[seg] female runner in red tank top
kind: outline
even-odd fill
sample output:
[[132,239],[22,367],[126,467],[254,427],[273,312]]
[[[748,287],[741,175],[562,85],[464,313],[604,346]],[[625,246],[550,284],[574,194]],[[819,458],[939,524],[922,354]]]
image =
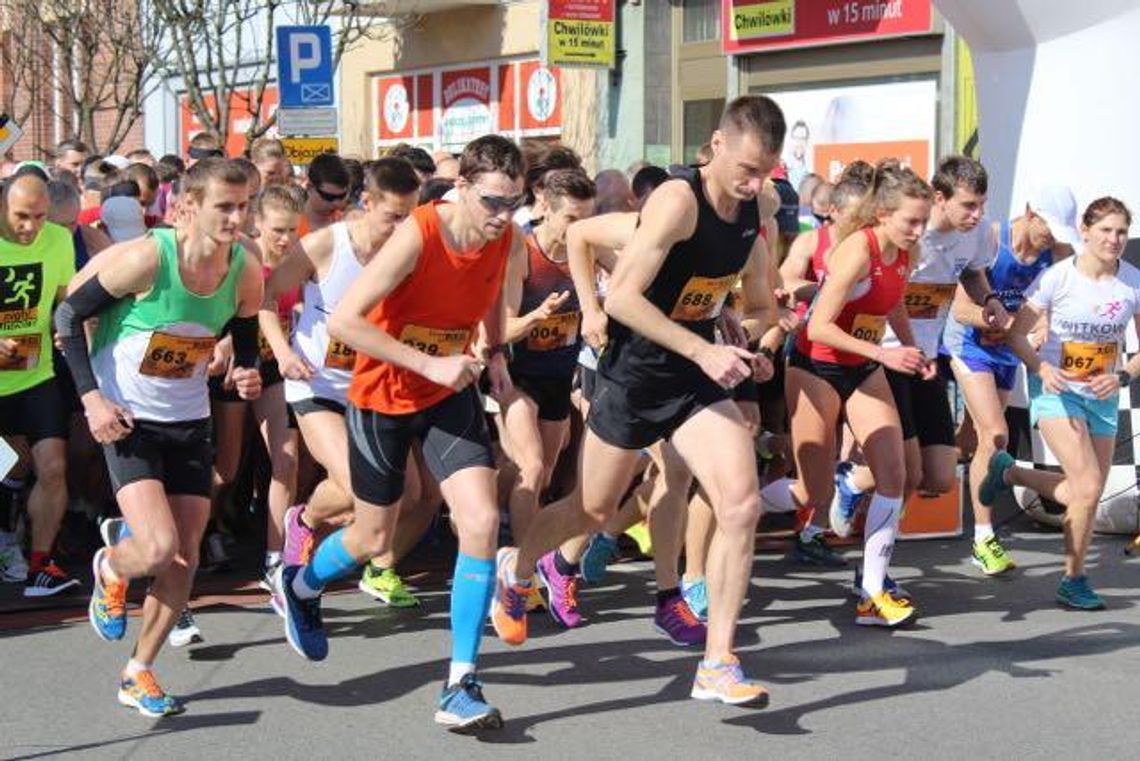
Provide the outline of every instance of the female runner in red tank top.
[[843,414],[875,475],[878,490],[870,502],[866,524],[862,582],[864,594],[856,612],[856,623],[894,626],[912,619],[916,613],[908,600],[897,599],[882,590],[902,503],[904,463],[901,427],[882,366],[908,373],[920,372],[926,363],[920,351],[912,346],[885,348],[879,346],[888,320],[901,336],[911,337],[901,301],[912,263],[918,260],[916,248],[929,216],[932,193],[928,185],[913,172],[890,160],[878,164],[870,190],[848,224],[836,232],[841,242],[828,258],[828,275],[810,311],[807,328],[799,333],[789,360],[786,386],[799,481],[791,488],[797,505],[814,510],[826,509],[832,500],[836,428]]

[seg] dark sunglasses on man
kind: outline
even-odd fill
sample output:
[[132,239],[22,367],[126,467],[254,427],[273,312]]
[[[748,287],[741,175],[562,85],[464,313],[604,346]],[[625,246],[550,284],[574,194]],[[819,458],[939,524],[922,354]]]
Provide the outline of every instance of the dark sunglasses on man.
[[194,147],[190,147],[188,153],[189,157],[194,160],[203,160],[209,158],[220,157],[218,158],[224,157],[224,152],[220,149],[211,149]]
[[524,206],[526,202],[526,198],[525,194],[513,196],[505,196],[489,195],[483,194],[476,190],[477,196],[486,209],[492,214],[498,214],[505,211],[513,213]]
[[348,195],[348,191],[347,190],[337,193],[330,193],[322,190],[318,187],[313,186],[313,189],[320,198],[329,203],[339,203],[345,201]]

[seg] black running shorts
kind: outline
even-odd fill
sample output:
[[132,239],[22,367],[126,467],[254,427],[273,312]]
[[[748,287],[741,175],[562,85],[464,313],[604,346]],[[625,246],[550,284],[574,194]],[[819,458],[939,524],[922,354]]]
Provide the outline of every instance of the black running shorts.
[[898,411],[904,441],[917,436],[920,446],[924,447],[937,445],[955,446],[954,422],[948,396],[946,380],[940,375],[928,381],[916,376],[887,370],[886,374]]
[[519,375],[511,377],[515,387],[533,400],[538,405],[538,418],[543,421],[558,422],[568,419],[571,409],[571,396],[573,376],[557,377],[548,377]]
[[622,385],[598,372],[587,424],[592,431],[607,443],[620,448],[632,450],[643,449],[663,439],[667,440],[687,420],[702,409],[731,398],[730,393],[702,375],[694,379],[689,389],[680,393],[669,393],[662,389],[652,388],[631,388]]
[[68,420],[72,407],[64,402],[57,379],[50,378],[45,381],[25,390],[5,396],[0,396],[0,434],[26,437],[30,445],[47,438],[67,438],[69,427]]
[[140,480],[161,480],[168,496],[181,495],[209,497],[211,493],[212,471],[214,451],[209,418],[201,420],[166,423],[141,420],[136,420],[132,431],[123,439],[103,447],[113,490],[117,492],[125,486]]

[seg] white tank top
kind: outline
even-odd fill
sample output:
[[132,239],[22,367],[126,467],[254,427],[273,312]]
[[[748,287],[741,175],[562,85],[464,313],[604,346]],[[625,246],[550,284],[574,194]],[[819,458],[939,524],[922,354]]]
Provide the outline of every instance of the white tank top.
[[305,284],[303,294],[303,308],[292,337],[292,348],[314,368],[314,376],[308,381],[285,380],[285,399],[291,403],[313,398],[325,398],[345,405],[356,352],[340,342],[329,338],[328,318],[350,286],[362,274],[363,268],[355,256],[346,223],[340,222],[329,227],[333,236],[333,252],[329,269],[322,281],[309,280]]

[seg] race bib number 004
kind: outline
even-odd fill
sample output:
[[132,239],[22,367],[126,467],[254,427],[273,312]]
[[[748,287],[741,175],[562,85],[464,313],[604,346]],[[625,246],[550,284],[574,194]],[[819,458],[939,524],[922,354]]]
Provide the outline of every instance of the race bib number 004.
[[182,336],[159,332],[154,332],[151,336],[139,369],[140,374],[167,379],[186,379],[193,376],[198,366],[208,361],[211,357],[216,340],[213,336],[197,337]]
[[21,371],[34,369],[38,366],[41,349],[41,337],[38,333],[0,337],[4,339],[15,343],[15,355],[0,355],[0,371]]
[[905,307],[910,318],[915,319],[933,319],[937,318],[943,306],[952,299],[956,288],[956,284],[910,283],[906,289],[904,299]]
[[330,337],[324,363],[326,368],[345,371],[351,371],[354,366],[356,358],[356,351],[348,345]]
[[531,329],[527,339],[527,349],[534,352],[544,352],[572,346],[576,343],[579,328],[580,312],[574,311],[553,315],[541,321]]
[[720,314],[727,295],[738,279],[738,275],[734,274],[717,278],[711,278],[695,276],[689,279],[682,290],[670,315],[671,319],[684,322],[702,321],[717,318]]
[[1115,342],[1100,343],[1067,341],[1062,343],[1061,362],[1061,370],[1071,379],[1084,382],[1094,376],[1111,372],[1115,366],[1119,345]]
[[857,314],[852,323],[851,335],[856,338],[876,344],[881,343],[885,333],[886,317],[881,315]]
[[401,342],[431,356],[443,357],[461,354],[466,348],[470,335],[470,331],[466,329],[437,329],[409,324],[404,326],[399,337]]

